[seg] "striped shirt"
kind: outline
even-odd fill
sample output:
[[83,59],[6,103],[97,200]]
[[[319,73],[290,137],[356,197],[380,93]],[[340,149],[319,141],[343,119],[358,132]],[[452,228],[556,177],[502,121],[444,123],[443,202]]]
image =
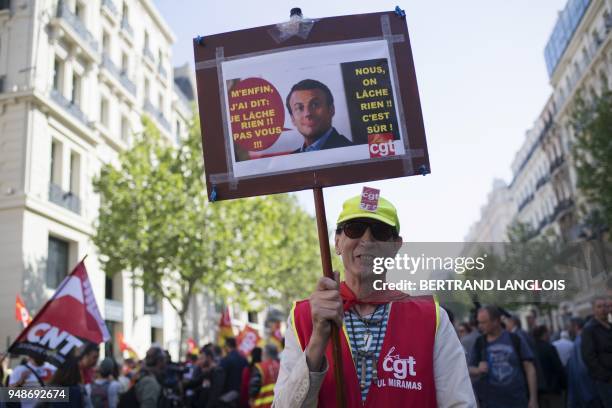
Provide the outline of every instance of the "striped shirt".
[[[361,391],[362,401],[365,401],[372,381],[373,364],[377,364],[380,354],[386,330],[388,320],[390,305],[387,304],[383,305],[379,305],[373,314],[367,315],[360,318],[358,314],[352,310],[344,312],[344,324],[350,344],[359,384],[362,382],[362,354],[360,357],[360,352],[372,352],[374,358],[370,357],[365,358],[366,367],[365,372],[365,386]],[[367,333],[370,332],[369,348],[366,347]]]

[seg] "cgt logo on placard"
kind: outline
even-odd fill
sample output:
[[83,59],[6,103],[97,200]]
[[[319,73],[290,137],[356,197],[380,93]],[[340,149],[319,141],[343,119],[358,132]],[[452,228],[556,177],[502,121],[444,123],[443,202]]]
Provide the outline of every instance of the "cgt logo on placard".
[[368,135],[368,143],[370,158],[377,158],[381,157],[394,156],[396,153],[394,143],[394,137],[392,133],[380,133]]

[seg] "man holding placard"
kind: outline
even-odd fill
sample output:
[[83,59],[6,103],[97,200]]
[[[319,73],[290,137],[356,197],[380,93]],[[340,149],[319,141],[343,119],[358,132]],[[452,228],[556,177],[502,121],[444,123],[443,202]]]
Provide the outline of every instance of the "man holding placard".
[[365,190],[363,195],[347,200],[338,219],[335,240],[336,253],[341,256],[345,270],[345,280],[341,283],[325,277],[321,278],[309,299],[296,302],[289,319],[289,323],[279,376],[275,390],[275,407],[337,407],[331,353],[330,336],[332,323],[342,327],[341,350],[345,381],[344,388],[348,407],[375,407],[391,405],[406,407],[476,407],[462,346],[446,313],[432,297],[413,298],[399,291],[374,291],[373,281],[385,277],[373,273],[374,259],[378,257],[394,257],[403,243],[399,233],[399,221],[395,207],[388,201],[370,193]]

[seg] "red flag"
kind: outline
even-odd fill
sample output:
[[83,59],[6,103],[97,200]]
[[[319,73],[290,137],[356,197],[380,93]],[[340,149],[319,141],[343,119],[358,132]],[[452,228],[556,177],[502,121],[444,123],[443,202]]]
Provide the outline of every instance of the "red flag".
[[238,351],[245,355],[250,354],[253,349],[261,342],[261,338],[257,330],[247,325],[239,334],[236,340],[237,344]]
[[218,343],[220,346],[224,346],[225,342],[225,338],[234,337],[234,333],[232,325],[231,318],[228,305],[225,308],[221,316],[219,324]]
[[16,315],[15,316],[16,320],[22,323],[24,328],[29,324],[32,320],[31,316],[26,307],[21,297],[18,294],[16,297],[15,311]]
[[63,364],[73,349],[82,346],[86,340],[97,344],[110,340],[110,335],[100,314],[83,260],[81,261],[67,277],[62,281],[54,294],[33,319],[30,325],[25,328],[10,347],[9,352],[16,354],[24,354],[40,356],[58,366]]
[[137,360],[139,360],[138,355],[134,349],[126,342],[124,338],[123,333],[119,332],[118,334],[117,332],[117,338],[119,346],[121,353],[127,352],[130,358]]
[[199,353],[199,349],[197,345],[197,344],[193,338],[188,338],[187,341],[187,353],[190,354],[198,355]]

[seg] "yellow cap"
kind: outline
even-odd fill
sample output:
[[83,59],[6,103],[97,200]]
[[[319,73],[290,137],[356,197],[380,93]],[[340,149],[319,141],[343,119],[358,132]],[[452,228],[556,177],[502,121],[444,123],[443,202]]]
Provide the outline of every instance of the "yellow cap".
[[376,211],[368,211],[361,208],[361,195],[349,199],[344,202],[342,210],[337,220],[337,224],[340,224],[351,219],[364,218],[374,219],[380,221],[396,228],[398,234],[400,230],[400,224],[396,209],[389,201],[381,197],[379,197],[378,205]]

